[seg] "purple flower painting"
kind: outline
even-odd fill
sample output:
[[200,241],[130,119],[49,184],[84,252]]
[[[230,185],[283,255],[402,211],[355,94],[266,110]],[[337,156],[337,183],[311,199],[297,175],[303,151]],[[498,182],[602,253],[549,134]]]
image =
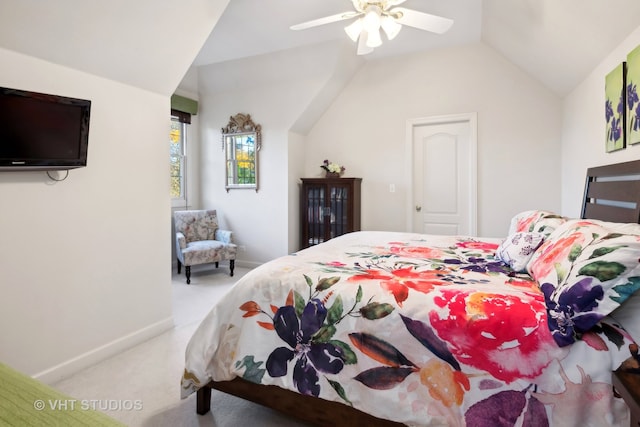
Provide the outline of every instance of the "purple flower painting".
[[627,55],[626,90],[626,139],[629,144],[635,144],[640,143],[640,99],[638,93],[638,84],[640,81],[640,46],[638,46]]
[[605,92],[606,96],[605,105],[606,135],[605,145],[606,147],[606,152],[613,152],[625,148],[626,143],[625,136],[625,100],[626,96],[625,77],[626,62],[620,64],[606,76],[605,83]]

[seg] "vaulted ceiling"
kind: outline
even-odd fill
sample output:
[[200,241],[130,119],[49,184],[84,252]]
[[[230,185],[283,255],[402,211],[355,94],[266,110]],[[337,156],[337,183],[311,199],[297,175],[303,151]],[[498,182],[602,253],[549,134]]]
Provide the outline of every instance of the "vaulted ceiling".
[[[293,24],[353,9],[349,0],[87,0],[0,0],[0,47],[4,48],[163,94],[171,94],[191,64],[203,65],[304,46],[346,38],[343,21],[302,31],[292,31],[288,28]],[[405,27],[396,39],[385,43],[363,59],[374,60],[388,56],[471,43],[483,42],[495,49],[560,95],[565,95],[584,79],[607,53],[640,25],[640,1],[634,0],[408,0],[401,6],[454,19],[454,25],[446,34],[440,35]]]
[[[496,50],[561,96],[565,95],[586,77],[608,52],[640,25],[640,2],[636,0],[407,0],[401,6],[454,19],[453,27],[446,34],[438,35],[405,26],[396,39],[385,43],[363,59],[370,60],[428,49],[438,49],[463,44],[483,42]],[[195,60],[193,65],[205,65],[307,45],[313,50],[313,44],[347,38],[343,29],[350,21],[337,22],[301,31],[289,30],[291,25],[322,17],[353,10],[351,0],[232,0]]]
[[[0,0],[0,47],[99,76],[166,95],[173,93],[230,0],[46,0]],[[3,68],[12,64],[2,64]]]

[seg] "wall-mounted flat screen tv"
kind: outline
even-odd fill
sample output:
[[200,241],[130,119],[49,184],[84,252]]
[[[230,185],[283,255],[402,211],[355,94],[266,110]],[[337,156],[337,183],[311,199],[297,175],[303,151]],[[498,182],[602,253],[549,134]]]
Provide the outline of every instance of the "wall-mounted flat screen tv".
[[89,131],[91,101],[87,100],[15,89],[0,87],[0,171],[31,170],[65,170],[86,166]]

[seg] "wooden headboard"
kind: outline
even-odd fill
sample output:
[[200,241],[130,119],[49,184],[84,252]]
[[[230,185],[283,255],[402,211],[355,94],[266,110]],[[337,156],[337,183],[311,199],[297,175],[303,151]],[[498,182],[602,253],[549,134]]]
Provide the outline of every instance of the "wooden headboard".
[[640,223],[640,160],[589,168],[587,172],[586,181],[581,214],[581,218],[585,218],[624,223]]

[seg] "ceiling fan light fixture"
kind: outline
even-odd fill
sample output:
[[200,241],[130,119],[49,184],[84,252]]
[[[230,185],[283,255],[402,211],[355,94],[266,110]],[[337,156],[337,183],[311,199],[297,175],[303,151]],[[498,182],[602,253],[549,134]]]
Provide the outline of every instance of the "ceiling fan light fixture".
[[363,25],[362,18],[360,18],[355,21],[346,27],[345,26],[345,31],[349,37],[353,42],[357,42],[360,35],[363,29]]
[[365,55],[370,53],[373,52],[374,48],[368,46],[367,39],[368,41],[368,33],[364,30],[363,30],[360,35],[358,42],[357,53],[357,55]]
[[375,31],[379,30],[381,23],[381,15],[382,11],[381,8],[375,5],[370,5],[366,10],[365,16],[363,18],[363,25],[365,30],[370,34]]
[[384,15],[381,20],[381,26],[387,36],[388,40],[393,40],[399,33],[402,27],[402,25],[397,22],[394,18],[388,15]]
[[380,35],[380,31],[381,30],[377,29],[373,31],[367,31],[367,38],[366,45],[371,48],[375,48],[381,46],[382,44],[382,40]]
[[351,0],[354,10],[323,17],[291,26],[291,30],[301,30],[335,22],[356,19],[344,28],[350,39],[357,43],[357,55],[363,55],[373,52],[374,48],[382,46],[382,31],[388,41],[395,39],[404,25],[438,34],[442,34],[449,30],[453,23],[452,19],[398,6],[407,0]]

